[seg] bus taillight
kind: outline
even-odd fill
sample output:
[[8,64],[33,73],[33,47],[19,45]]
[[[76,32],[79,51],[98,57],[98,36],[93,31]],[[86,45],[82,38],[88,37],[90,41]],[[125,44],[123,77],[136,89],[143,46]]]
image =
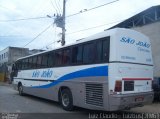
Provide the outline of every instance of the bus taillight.
[[122,81],[120,80],[116,80],[115,85],[114,93],[115,92],[122,92]]

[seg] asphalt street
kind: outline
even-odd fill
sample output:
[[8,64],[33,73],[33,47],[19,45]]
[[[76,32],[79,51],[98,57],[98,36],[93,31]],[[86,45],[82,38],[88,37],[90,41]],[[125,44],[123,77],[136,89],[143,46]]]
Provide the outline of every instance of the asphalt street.
[[66,113],[66,111],[65,111],[61,108],[57,102],[50,101],[35,97],[27,95],[23,96],[19,96],[18,92],[11,87],[9,86],[0,86],[0,107],[4,107],[2,108],[0,108],[0,112],[7,113],[7,112],[12,113]]
[[[0,119],[11,119],[6,117],[12,117],[12,119],[26,119],[30,118],[30,119],[35,117],[39,119],[48,119],[56,117],[57,118],[59,117],[63,119],[64,118],[75,118],[73,119],[77,118],[84,119],[82,118],[90,119],[94,119],[97,117],[101,118],[102,114],[113,114],[113,113],[113,112],[107,112],[89,110],[81,108],[77,108],[73,111],[71,111],[69,112],[62,109],[58,102],[51,101],[36,97],[28,95],[23,96],[19,96],[18,91],[14,90],[12,86],[7,84],[4,85],[0,84]],[[160,105],[159,103],[155,103],[151,105],[147,105],[143,107],[134,108],[128,111],[116,112],[115,111],[114,113],[118,114],[120,113],[129,114],[140,114],[140,116],[145,113],[151,114],[156,113],[160,113]],[[160,115],[155,115],[156,118],[153,117],[153,119],[159,118],[158,117]],[[121,119],[122,119],[122,115],[119,117],[116,118]],[[105,116],[103,118],[108,119],[110,118]]]
[[0,84],[0,119],[39,119],[48,119],[57,118],[61,118],[65,117],[66,119],[70,118],[74,118],[78,116],[78,117],[83,118],[88,118],[88,113],[84,113],[83,109],[77,108],[75,111],[69,112],[62,109],[58,102],[51,101],[36,97],[28,95],[23,96],[19,96],[18,91],[14,90],[12,86],[10,85],[6,85]]

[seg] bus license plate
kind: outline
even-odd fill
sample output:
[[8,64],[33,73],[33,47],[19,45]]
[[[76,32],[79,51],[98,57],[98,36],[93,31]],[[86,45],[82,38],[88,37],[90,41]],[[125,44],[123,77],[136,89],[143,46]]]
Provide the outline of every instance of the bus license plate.
[[144,97],[138,97],[134,99],[136,100],[134,101],[139,102],[144,100]]

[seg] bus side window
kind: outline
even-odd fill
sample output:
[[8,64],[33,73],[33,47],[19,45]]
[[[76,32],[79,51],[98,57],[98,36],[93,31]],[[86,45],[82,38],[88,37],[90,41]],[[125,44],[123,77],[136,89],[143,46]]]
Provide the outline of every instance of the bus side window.
[[96,45],[96,51],[97,49],[96,54],[96,62],[102,62],[102,41],[101,40],[97,42]]
[[28,58],[24,60],[24,69],[28,69],[28,63],[29,59]]
[[48,58],[48,67],[53,67],[55,64],[54,52],[50,52]]
[[43,54],[42,57],[42,61],[41,66],[45,68],[49,65],[47,64],[48,62],[48,54]]
[[33,67],[32,62],[32,57],[30,57],[29,60],[28,64],[28,68],[31,69],[33,68],[32,65]]
[[21,60],[22,68],[21,66],[22,70],[24,66],[23,64],[23,60]]
[[28,65],[28,59],[23,59],[22,62],[22,67],[23,71],[25,69],[27,69]]
[[63,50],[63,57],[62,61],[63,65],[68,65],[70,62],[70,49],[67,49]]
[[34,56],[32,59],[32,68],[36,69],[37,67],[37,56]]
[[17,64],[17,68],[18,70],[22,70],[22,61],[18,61]]
[[62,59],[63,55],[62,54],[62,50],[58,50],[60,51],[56,51],[55,54],[55,65],[58,66],[62,65]]
[[72,62],[73,64],[77,64],[82,63],[82,46],[75,46],[77,47],[73,47],[72,50]]
[[94,43],[90,43],[88,44],[84,44],[83,55],[83,62],[84,64],[93,63],[95,60],[95,56],[94,49],[95,51]]
[[37,68],[41,68],[42,56],[43,55],[39,55],[37,58]]
[[[109,46],[110,46],[110,40],[108,39],[107,40],[103,40],[103,43],[102,44],[103,44],[103,60],[104,62],[109,62]],[[108,37],[107,37],[108,38]]]

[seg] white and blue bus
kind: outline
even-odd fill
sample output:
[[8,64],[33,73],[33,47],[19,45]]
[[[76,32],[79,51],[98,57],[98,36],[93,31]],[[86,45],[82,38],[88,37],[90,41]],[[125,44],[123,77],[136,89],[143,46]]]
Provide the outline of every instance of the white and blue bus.
[[108,30],[80,40],[73,44],[52,50],[24,57],[17,60],[13,68],[14,76],[14,83],[18,90],[20,95],[24,94],[24,93],[48,99],[50,100],[59,101],[62,106],[64,110],[72,110],[74,106],[97,110],[104,110],[111,111],[127,109],[152,103],[153,97],[152,85],[153,73],[153,66],[151,49],[151,45],[148,37],[136,31],[120,28]]

